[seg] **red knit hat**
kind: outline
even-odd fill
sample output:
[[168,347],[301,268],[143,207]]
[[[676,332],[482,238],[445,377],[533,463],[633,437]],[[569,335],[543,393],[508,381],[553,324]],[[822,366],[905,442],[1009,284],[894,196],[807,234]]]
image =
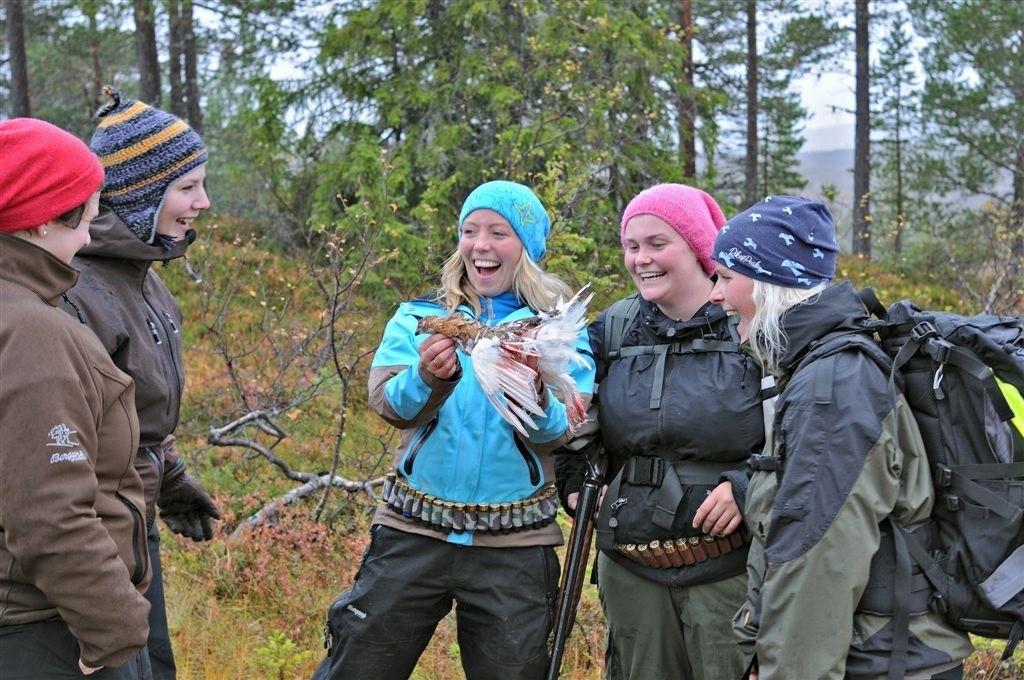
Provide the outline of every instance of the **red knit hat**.
[[43,225],[85,202],[103,184],[104,172],[98,159],[83,142],[73,135],[47,122],[29,118],[18,118],[0,122],[0,231],[10,233]]
[[713,197],[701,190],[681,184],[660,184],[645,190],[632,199],[625,209],[620,226],[620,239],[625,248],[624,233],[627,224],[634,216],[648,214],[662,219],[684,238],[707,274],[711,276],[717,268],[711,254],[718,231],[727,220]]

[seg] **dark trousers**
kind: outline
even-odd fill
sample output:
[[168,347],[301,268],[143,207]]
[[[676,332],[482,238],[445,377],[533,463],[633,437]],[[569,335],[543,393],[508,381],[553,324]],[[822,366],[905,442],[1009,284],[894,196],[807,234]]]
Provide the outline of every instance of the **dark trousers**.
[[[45,679],[84,678],[79,668],[80,649],[78,643],[64,622],[59,620],[50,620],[24,624],[0,627],[0,677],[4,680],[38,680]],[[89,680],[152,680],[151,668],[144,648],[137,656],[119,667],[107,667],[89,676]]]
[[150,604],[149,621],[150,632],[147,643],[154,680],[176,680],[176,670],[168,628],[160,558],[160,540],[156,522],[149,528],[147,544],[153,578],[144,596]]
[[559,570],[557,558],[552,547],[488,548],[460,546],[378,525],[374,527],[372,538],[353,586],[333,603],[328,615],[328,633],[332,649],[314,676],[319,680],[403,680],[409,677],[438,624],[455,602],[458,639],[464,673],[469,680],[507,680],[544,678],[548,661],[547,639],[551,626]]

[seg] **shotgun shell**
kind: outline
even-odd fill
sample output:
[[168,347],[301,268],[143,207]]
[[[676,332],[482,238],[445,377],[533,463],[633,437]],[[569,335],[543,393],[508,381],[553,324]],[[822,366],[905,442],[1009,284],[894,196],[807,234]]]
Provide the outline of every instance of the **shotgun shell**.
[[695,560],[698,564],[707,560],[708,556],[706,551],[703,546],[703,542],[699,536],[693,536],[688,539],[689,546]]
[[447,501],[443,503],[442,510],[442,521],[441,525],[443,530],[451,530],[453,526],[453,520],[455,505],[453,502]]
[[646,566],[657,566],[657,563],[649,553],[649,546],[646,544],[641,544],[637,546],[637,552],[640,562]]
[[521,501],[512,502],[511,511],[511,523],[513,529],[521,529],[523,526],[523,510]]
[[717,542],[715,538],[709,535],[703,535],[703,546],[710,558],[715,558],[719,557],[719,552]]
[[677,551],[686,566],[695,564],[696,560],[686,538],[680,538],[675,540],[675,546]]
[[722,537],[716,538],[716,542],[720,555],[724,555],[729,554],[732,550],[732,546],[727,535]]
[[452,530],[456,532],[461,532],[465,530],[465,504],[459,503],[455,503],[454,508],[452,526]]
[[664,551],[672,567],[681,567],[685,564],[675,545],[675,540],[668,539],[662,542]]
[[662,568],[667,568],[672,566],[670,561],[664,551],[659,540],[652,540],[649,545],[649,550],[650,554],[654,559],[657,565]]
[[465,522],[466,530],[471,531],[477,530],[478,526],[478,520],[479,516],[478,505],[474,504],[467,504],[466,509]]
[[425,495],[422,500],[421,507],[418,519],[422,522],[429,524],[431,516],[431,508],[433,503],[434,497],[430,495]]

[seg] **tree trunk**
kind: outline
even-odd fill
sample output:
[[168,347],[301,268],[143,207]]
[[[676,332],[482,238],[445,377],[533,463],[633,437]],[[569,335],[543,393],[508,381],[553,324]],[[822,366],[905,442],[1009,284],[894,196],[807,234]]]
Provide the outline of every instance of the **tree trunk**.
[[855,17],[856,100],[855,123],[853,242],[853,254],[867,259],[871,257],[870,210],[870,131],[869,28],[869,0],[856,0]]
[[94,3],[87,7],[83,2],[83,9],[87,14],[89,29],[89,50],[91,69],[91,86],[88,96],[90,111],[95,112],[103,104],[103,94],[102,90],[104,83],[102,64],[100,59],[101,39],[97,18],[97,8]]
[[24,14],[21,0],[4,0],[6,19],[6,35],[9,48],[9,59],[11,74],[11,81],[10,85],[12,105],[11,117],[31,117],[31,110],[24,31]]
[[906,220],[904,208],[902,152],[903,141],[902,136],[902,104],[895,110],[895,137],[896,191],[895,201],[896,215],[896,221],[893,248],[896,254],[900,254],[902,249],[902,235]]
[[185,96],[182,79],[182,59],[183,45],[182,34],[183,24],[179,0],[166,0],[165,5],[167,13],[168,37],[168,74],[170,99],[169,106],[170,111],[183,119],[186,114]]
[[677,98],[678,133],[679,139],[679,162],[688,181],[696,181],[696,121],[697,109],[694,95],[693,25],[692,8],[692,0],[680,0],[679,15],[680,39],[684,46],[682,65],[682,81]]
[[187,119],[190,125],[197,133],[202,134],[203,126],[198,80],[197,55],[197,50],[193,16],[193,5],[192,0],[182,0],[181,24],[183,41],[184,57],[184,82],[187,110]]
[[747,110],[744,207],[754,204],[759,199],[757,190],[758,158],[758,60],[756,23],[757,15],[757,0],[746,0],[747,36],[746,86]]
[[151,0],[133,0],[135,28],[135,38],[140,81],[140,99],[155,106],[159,106],[161,100],[160,71],[156,39],[155,26],[154,8]]

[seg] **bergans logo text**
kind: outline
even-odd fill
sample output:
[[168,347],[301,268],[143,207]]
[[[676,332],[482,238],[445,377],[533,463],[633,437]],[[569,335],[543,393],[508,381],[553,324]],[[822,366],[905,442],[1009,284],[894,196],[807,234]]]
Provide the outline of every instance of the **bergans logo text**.
[[50,464],[65,462],[79,462],[84,461],[88,458],[83,450],[77,450],[76,451],[57,453],[52,454],[50,460]]

